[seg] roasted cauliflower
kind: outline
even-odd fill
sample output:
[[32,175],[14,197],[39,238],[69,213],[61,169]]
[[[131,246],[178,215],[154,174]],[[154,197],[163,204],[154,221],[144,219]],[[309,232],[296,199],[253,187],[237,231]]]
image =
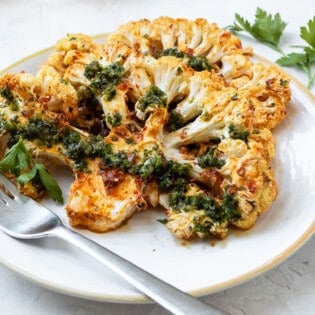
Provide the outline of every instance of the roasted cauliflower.
[[[286,103],[290,100],[289,78],[277,67],[252,62],[251,49],[242,47],[240,40],[232,34],[203,19],[190,20],[161,17],[152,21],[146,19],[125,24],[109,35],[106,43],[98,44],[85,34],[69,34],[57,42],[56,49],[35,75],[24,73],[3,75],[0,81],[0,152],[2,156],[21,138],[33,156],[54,163],[64,163],[73,169],[75,179],[71,186],[66,208],[71,225],[101,232],[117,228],[134,213],[159,204],[165,208],[167,227],[178,238],[209,237],[225,238],[231,226],[246,229],[254,225],[259,214],[268,209],[276,198],[278,190],[271,164],[274,154],[274,141],[271,131],[286,117]],[[13,169],[4,173],[17,182],[21,191],[36,198],[43,192],[35,182],[20,183]]]

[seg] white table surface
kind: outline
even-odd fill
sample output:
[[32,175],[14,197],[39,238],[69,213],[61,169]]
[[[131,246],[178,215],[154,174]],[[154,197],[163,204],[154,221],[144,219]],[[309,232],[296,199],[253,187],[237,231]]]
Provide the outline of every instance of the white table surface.
[[[290,45],[301,43],[298,37],[300,27],[315,15],[315,1],[311,0],[264,1],[254,0],[223,0],[219,1],[165,0],[160,1],[142,0],[135,1],[111,0],[27,0],[23,1],[13,0],[0,0],[0,70],[23,57],[54,44],[56,40],[68,33],[77,32],[92,34],[104,33],[114,30],[120,23],[141,18],[152,18],[163,15],[193,18],[203,17],[216,22],[222,27],[232,23],[235,11],[251,20],[254,15],[256,8],[260,7],[272,13],[280,12],[284,20],[289,21],[282,44],[286,51],[290,50]],[[315,314],[315,237],[313,236],[307,243],[288,259],[268,272],[248,282],[201,299],[231,314]],[[33,284],[0,265],[0,314],[62,315],[67,314],[83,315],[114,314],[125,314],[134,315],[145,314],[156,315],[169,313],[156,305],[132,305],[95,302],[66,296],[44,289]],[[277,53],[258,43],[255,47],[256,52],[273,60],[279,57]],[[305,74],[288,68],[288,72],[299,78],[302,82],[306,82]],[[250,45],[253,41],[246,36],[242,37],[244,43]],[[315,94],[315,85],[311,90]]]

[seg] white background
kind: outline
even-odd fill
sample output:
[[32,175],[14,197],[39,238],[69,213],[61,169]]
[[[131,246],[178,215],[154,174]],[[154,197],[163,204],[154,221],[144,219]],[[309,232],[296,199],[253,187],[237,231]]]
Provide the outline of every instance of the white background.
[[[42,0],[0,0],[0,70],[23,57],[54,44],[57,39],[70,32],[83,32],[91,35],[113,31],[118,25],[127,21],[142,18],[152,18],[162,15],[193,18],[202,17],[216,22],[223,27],[233,22],[235,11],[251,20],[258,6],[272,13],[280,12],[284,20],[289,22],[281,43],[285,51],[290,51],[290,45],[302,44],[298,37],[300,27],[315,15],[315,0],[286,1],[230,0],[213,1],[183,0],[142,1],[112,0],[58,0],[54,1]],[[202,299],[232,314],[315,314],[315,237],[312,237],[299,251],[286,261],[265,274],[246,283]],[[169,314],[157,305],[123,305],[88,301],[61,295],[36,286],[21,278],[0,265],[0,314],[60,315],[69,314],[81,315],[86,314],[127,314],[131,315],[146,314],[154,315]],[[277,53],[259,43],[255,43],[256,52],[273,60],[279,57]],[[285,69],[298,78],[303,82],[307,82],[304,74],[296,70]],[[255,44],[245,34],[241,39],[249,46]],[[315,93],[315,85],[311,91]]]

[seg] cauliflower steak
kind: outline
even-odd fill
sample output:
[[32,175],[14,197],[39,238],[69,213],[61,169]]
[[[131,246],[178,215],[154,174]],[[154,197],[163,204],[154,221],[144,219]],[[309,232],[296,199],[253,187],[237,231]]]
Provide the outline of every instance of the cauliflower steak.
[[[258,216],[269,208],[276,197],[278,189],[271,163],[274,156],[274,140],[271,132],[286,116],[286,105],[290,99],[289,79],[276,66],[253,63],[251,49],[242,47],[240,40],[232,34],[203,19],[190,20],[161,17],[152,21],[146,19],[124,24],[111,34],[105,43],[95,43],[91,37],[83,34],[69,34],[57,42],[56,50],[41,67],[36,75],[25,73],[3,75],[0,79],[0,152],[2,156],[21,138],[33,156],[49,163],[63,163],[73,170],[75,178],[71,186],[66,208],[71,225],[101,232],[115,229],[136,212],[146,209],[148,204],[154,207],[160,205],[165,208],[167,228],[178,238],[209,237],[225,238],[230,227],[246,229],[254,225]],[[13,170],[4,173],[16,182],[22,192],[36,199],[42,194],[44,188],[33,181],[21,184]]]

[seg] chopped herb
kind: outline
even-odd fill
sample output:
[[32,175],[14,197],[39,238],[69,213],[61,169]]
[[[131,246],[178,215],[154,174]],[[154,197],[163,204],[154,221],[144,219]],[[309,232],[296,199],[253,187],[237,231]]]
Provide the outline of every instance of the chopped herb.
[[198,165],[203,168],[213,167],[218,168],[220,168],[226,164],[225,160],[217,158],[215,155],[215,151],[216,147],[210,147],[206,153],[198,158]]
[[184,126],[184,120],[182,115],[174,110],[172,110],[169,115],[168,121],[166,125],[167,129],[170,131],[174,131]]
[[176,71],[176,74],[179,75],[183,72],[183,69],[180,67],[178,67]]
[[212,197],[203,193],[202,194],[186,196],[183,192],[173,189],[169,196],[169,200],[170,206],[172,211],[193,211],[204,210],[206,215],[210,218],[212,222],[221,222],[226,220],[231,221],[240,218],[240,214],[238,208],[238,202],[236,198],[232,195],[224,192],[222,203],[221,205]]
[[120,151],[116,153],[112,153],[110,149],[107,153],[103,155],[103,160],[105,168],[118,168],[124,171],[129,172],[133,172],[132,168],[133,166],[132,162],[128,159],[127,153],[123,151]]
[[138,174],[141,178],[146,179],[147,179],[151,176],[158,170],[162,167],[163,163],[163,159],[162,156],[157,154],[157,155],[150,157],[146,159],[142,162],[137,165],[136,168],[136,174]]
[[93,136],[88,139],[84,139],[78,132],[64,128],[62,131],[62,135],[61,135],[63,147],[64,147],[66,155],[73,160],[77,169],[81,170],[85,170],[87,165],[86,158],[91,157],[91,158],[107,156],[108,154],[112,154],[112,152],[109,144],[105,144],[102,136]]
[[150,86],[148,90],[143,97],[139,99],[139,108],[143,113],[147,107],[165,107],[167,104],[167,96],[161,89],[156,86],[152,85],[153,86]]
[[60,81],[60,83],[66,84],[70,84],[68,83],[70,82],[62,78],[58,81]]
[[175,162],[170,160],[171,161],[167,161],[162,170],[161,169],[157,177],[157,178],[159,185],[159,189],[162,191],[166,191],[176,186],[177,190],[184,191],[186,188],[191,167],[189,164],[187,164],[183,163],[183,164]]
[[40,143],[48,147],[50,147],[59,141],[58,136],[58,131],[56,123],[54,121],[44,120],[38,117],[30,118],[28,126],[27,124],[19,130],[15,136],[15,138],[21,136],[28,140],[32,140],[39,139]]
[[227,193],[224,193],[222,203],[222,208],[223,208],[227,218],[229,221],[232,220],[236,220],[241,218],[241,215],[238,208],[238,202],[236,198],[232,195]]
[[211,67],[208,63],[205,57],[204,57],[189,55],[189,59],[187,63],[187,65],[196,71],[211,70]]
[[280,82],[280,86],[286,86],[290,83],[289,82],[288,80],[282,80],[281,78]]
[[14,96],[11,91],[7,86],[5,86],[0,89],[0,95],[4,98],[9,102],[13,102],[14,100]]
[[113,115],[107,114],[106,117],[107,122],[113,127],[119,126],[121,124],[122,118],[121,114],[117,112],[116,111]]
[[14,132],[16,128],[16,126],[14,124],[10,123],[5,120],[0,118],[0,133],[1,131]]
[[77,89],[77,93],[80,107],[81,106],[94,107],[98,104],[98,102],[95,97],[93,90],[89,87],[82,85]]
[[184,190],[187,185],[189,173],[191,166],[185,163],[181,164],[170,160],[166,161],[162,154],[158,150],[152,149],[154,150],[146,150],[144,156],[143,160],[134,167],[134,173],[140,177],[145,180],[156,180],[159,186],[159,191],[166,191],[170,189],[175,187],[180,190]]
[[0,89],[0,95],[7,100],[7,105],[9,105],[11,110],[13,111],[17,111],[18,109],[18,104],[16,99],[12,93],[12,91],[6,86],[5,86]]
[[126,138],[125,141],[127,144],[135,144],[136,143],[135,140],[134,140],[131,138]]
[[233,139],[238,139],[242,140],[246,143],[248,142],[248,138],[250,134],[250,132],[246,129],[244,127],[231,124],[230,126],[229,124],[229,136]]
[[162,224],[164,224],[164,225],[168,223],[168,219],[164,218],[165,219],[158,219],[156,220]]
[[231,98],[231,100],[238,100],[238,95],[236,92]]
[[115,86],[120,82],[124,75],[124,69],[117,61],[109,65],[104,67],[100,65],[97,61],[93,61],[93,62],[85,66],[85,70],[84,75],[91,81],[90,86],[94,93],[98,95],[105,95],[107,101],[112,100],[116,94],[116,90]]
[[85,66],[84,76],[88,78],[88,79],[92,79],[96,77],[98,73],[102,71],[103,68],[102,67],[99,62],[95,61],[94,61],[89,64]]
[[103,91],[103,95],[105,95],[107,101],[111,101],[115,96],[116,94],[116,90],[114,85],[111,84],[107,86]]
[[[206,59],[204,56],[194,56],[190,54],[187,54],[181,51],[179,51],[177,47],[173,47],[167,49],[156,55],[154,55],[154,57],[159,58],[163,56],[173,56],[181,59],[185,58],[189,59],[187,61],[187,65],[196,71],[210,70],[211,68]],[[178,67],[177,70],[177,75],[181,74],[184,70],[180,67]]]
[[157,57],[168,56],[173,56],[179,58],[183,58],[185,57],[185,53],[181,51],[179,51],[177,47],[172,47],[174,48],[170,48],[166,49],[160,53]]
[[197,221],[197,219],[194,219],[194,223],[193,230],[195,233],[200,233],[205,234],[208,238],[210,235],[210,229],[212,224],[210,223],[212,222],[206,221],[206,222],[202,224]]
[[62,143],[65,150],[66,155],[74,161],[75,165],[78,170],[83,170],[85,169],[87,165],[85,159],[86,155],[85,152],[86,146],[86,142],[82,141],[81,142],[81,137],[79,133],[75,131],[71,131],[65,128],[62,132]]

